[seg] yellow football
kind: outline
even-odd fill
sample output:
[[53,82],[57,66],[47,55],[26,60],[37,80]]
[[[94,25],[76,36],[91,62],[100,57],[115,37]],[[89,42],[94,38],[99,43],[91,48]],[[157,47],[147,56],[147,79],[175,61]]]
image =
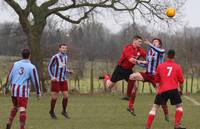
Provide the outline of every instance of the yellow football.
[[171,8],[167,8],[166,11],[166,15],[169,17],[174,17],[176,13],[176,10],[175,9],[170,7]]

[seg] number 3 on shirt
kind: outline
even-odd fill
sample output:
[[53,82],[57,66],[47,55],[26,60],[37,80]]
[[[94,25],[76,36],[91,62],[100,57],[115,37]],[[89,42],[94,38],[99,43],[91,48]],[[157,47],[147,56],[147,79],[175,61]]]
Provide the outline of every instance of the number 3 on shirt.
[[21,67],[19,69],[19,75],[22,75],[24,73],[24,69],[25,68]]
[[168,72],[167,76],[169,77],[171,74],[173,68],[171,67],[167,67]]

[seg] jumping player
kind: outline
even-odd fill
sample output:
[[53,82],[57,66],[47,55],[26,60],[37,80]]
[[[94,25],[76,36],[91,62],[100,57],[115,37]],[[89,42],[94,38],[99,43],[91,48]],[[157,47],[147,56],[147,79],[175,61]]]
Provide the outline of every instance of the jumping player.
[[156,113],[161,105],[165,103],[169,98],[171,103],[171,104],[176,106],[175,120],[174,129],[187,129],[179,126],[183,113],[183,109],[181,104],[182,102],[180,95],[181,95],[183,90],[183,86],[184,80],[182,71],[181,66],[175,63],[174,59],[175,55],[175,51],[173,50],[169,50],[167,54],[167,56],[168,60],[158,66],[156,71],[155,80],[156,84],[157,92],[153,106],[150,112],[149,113],[146,125],[146,129],[150,129],[153,121],[155,117]]
[[[141,57],[146,58],[146,52],[141,47],[142,42],[142,38],[139,36],[134,36],[133,39],[132,43],[127,45],[123,50],[120,59],[119,58],[118,63],[114,70],[113,75],[112,73],[111,80],[109,75],[105,75],[104,78],[104,80],[107,88],[112,89],[118,80],[119,81],[124,79],[129,83],[127,84],[133,88],[135,84],[135,80],[129,80],[129,77],[132,72],[133,72],[132,69],[135,65],[135,64],[139,64],[144,62],[139,60],[137,60]],[[130,88],[128,89],[132,91],[132,89]]]
[[6,92],[7,94],[9,88],[11,92],[11,97],[13,105],[7,122],[6,129],[11,129],[11,127],[13,120],[15,117],[17,112],[19,111],[19,117],[20,125],[20,129],[25,129],[26,115],[26,109],[30,92],[30,80],[32,80],[32,82],[36,91],[38,99],[41,95],[40,86],[39,80],[36,68],[35,67],[32,63],[31,65],[30,58],[31,54],[29,49],[23,49],[21,53],[23,59],[14,63],[8,75],[6,85]]

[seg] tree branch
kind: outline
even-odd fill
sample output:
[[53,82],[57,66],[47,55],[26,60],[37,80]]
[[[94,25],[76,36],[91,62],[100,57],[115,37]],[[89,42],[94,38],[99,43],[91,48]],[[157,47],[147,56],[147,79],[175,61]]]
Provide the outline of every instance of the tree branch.
[[[155,12],[153,11],[155,10],[150,9],[148,6],[143,3],[141,3],[144,7],[148,9],[151,13],[157,17],[162,20],[164,20],[164,18],[159,15]],[[151,7],[154,9],[156,8]]]
[[57,3],[59,1],[57,0],[49,0],[45,2],[40,6],[43,7],[47,7],[47,8]]
[[25,9],[24,8],[24,13],[26,16],[27,18],[28,16],[31,11],[31,6],[36,4],[36,0],[25,0],[27,1],[27,5]]
[[71,9],[83,7],[93,7],[91,8],[96,7],[94,8],[98,7],[102,7],[106,8],[107,6],[107,8],[111,6],[109,5],[104,4],[110,0],[105,0],[101,2],[97,3],[91,3],[87,2],[80,4],[76,4],[75,0],[71,0],[74,1],[71,5],[62,7],[58,7],[53,9],[50,9],[48,15],[50,15],[57,12],[61,11],[65,11],[69,9]]
[[27,18],[25,11],[21,8],[19,4],[13,0],[5,0],[5,2],[9,4],[14,10],[18,15],[19,17],[19,21],[22,26],[23,30],[26,32],[30,31],[30,24]]
[[[71,0],[74,1],[73,4],[72,4],[68,6],[54,8],[49,10],[48,16],[49,15],[50,15],[57,12],[61,11],[65,11],[69,9],[71,9],[83,7],[92,7],[109,8],[114,9],[116,11],[134,11],[140,3],[148,3],[152,0],[146,0],[148,1],[142,0],[143,1],[139,0],[136,0],[136,4],[132,7],[129,7],[123,3],[119,0],[105,0],[101,2],[97,3],[91,3],[87,2],[80,4],[76,4],[75,0]],[[117,2],[118,3],[122,5],[124,6],[122,8],[116,7]],[[110,4],[106,4],[107,2],[111,2]]]
[[23,10],[18,3],[17,3],[13,0],[5,0],[5,2],[9,4],[15,11],[19,16],[23,16]]
[[68,17],[67,17],[58,12],[54,13],[54,14],[67,21],[71,23],[78,24],[83,20],[87,18],[88,18],[88,14],[94,10],[95,8],[96,7],[92,7],[92,8],[85,12],[84,14],[85,15],[81,17],[77,20],[74,20],[70,19],[69,15]]

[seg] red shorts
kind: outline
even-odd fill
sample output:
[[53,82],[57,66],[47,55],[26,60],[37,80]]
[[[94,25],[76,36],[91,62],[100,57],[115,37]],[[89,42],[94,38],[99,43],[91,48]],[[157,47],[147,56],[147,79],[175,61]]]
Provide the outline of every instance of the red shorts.
[[58,92],[63,91],[61,92],[65,91],[68,91],[68,84],[66,80],[64,81],[51,81],[51,91],[54,92]]
[[140,73],[142,76],[144,80],[144,82],[148,82],[152,83],[152,84],[155,88],[156,85],[154,77],[155,76],[146,72],[144,73],[145,72],[140,72]]
[[22,97],[13,97],[12,95],[12,102],[15,107],[22,107],[26,108],[28,103],[28,98]]

